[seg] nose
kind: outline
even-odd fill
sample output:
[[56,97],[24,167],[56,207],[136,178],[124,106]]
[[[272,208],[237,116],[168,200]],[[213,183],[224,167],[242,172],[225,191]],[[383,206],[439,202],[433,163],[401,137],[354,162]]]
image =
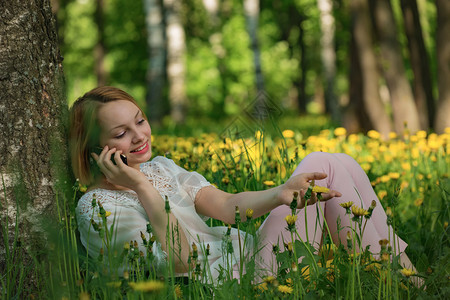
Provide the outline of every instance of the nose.
[[136,129],[133,136],[132,142],[135,144],[136,144],[144,140],[145,134],[139,130],[137,129]]

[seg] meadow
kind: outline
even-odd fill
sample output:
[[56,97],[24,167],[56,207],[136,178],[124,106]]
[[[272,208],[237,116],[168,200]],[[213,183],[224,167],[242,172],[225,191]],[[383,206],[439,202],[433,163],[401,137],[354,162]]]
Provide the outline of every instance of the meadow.
[[[325,238],[321,249],[316,249],[298,236],[293,220],[302,216],[301,211],[286,217],[286,229],[291,232],[292,240],[275,249],[279,271],[276,276],[264,276],[258,280],[252,259],[245,259],[240,267],[240,280],[230,277],[230,269],[225,267],[220,278],[212,283],[206,262],[198,260],[200,250],[206,255],[208,250],[192,245],[188,264],[192,267],[187,277],[176,278],[170,263],[162,274],[152,270],[152,252],[145,254],[139,251],[136,243],[143,243],[149,250],[154,242],[150,226],[142,236],[142,240],[125,244],[121,253],[100,253],[98,257],[91,258],[79,241],[74,210],[77,200],[86,188],[74,182],[73,198],[60,197],[57,201],[58,222],[49,236],[48,260],[40,261],[36,259],[32,267],[21,265],[17,243],[7,253],[8,273],[1,276],[1,299],[21,298],[25,295],[32,299],[230,299],[312,299],[324,297],[351,299],[450,299],[449,278],[449,253],[450,128],[442,135],[420,131],[413,135],[406,129],[400,137],[393,133],[384,141],[378,132],[370,131],[366,134],[348,134],[344,128],[320,129],[311,136],[297,129],[271,130],[257,130],[246,136],[204,133],[183,137],[159,133],[152,137],[153,155],[164,155],[186,169],[197,171],[218,188],[230,192],[266,189],[284,182],[307,154],[317,151],[346,153],[355,158],[366,172],[388,216],[388,220],[400,237],[408,243],[407,254],[418,269],[416,273],[399,265],[397,256],[393,256],[395,241],[380,241],[383,245],[381,253],[371,253],[369,249],[358,249],[365,222],[375,207],[359,210],[355,204],[342,207],[355,222],[349,233],[345,247]],[[104,238],[107,248],[115,228],[106,226],[106,219],[113,217],[93,200],[93,206],[103,222],[92,225],[92,232]],[[252,211],[247,211],[248,220],[242,223],[238,214],[234,226],[244,230],[246,235],[254,234],[266,216],[251,219]],[[35,275],[38,289],[31,291],[23,288],[24,272]],[[210,218],[206,223],[211,226],[228,226]],[[223,239],[225,256],[231,254],[227,246],[226,233]],[[297,258],[304,256],[303,260],[296,264]],[[177,234],[172,230],[168,230],[169,235]],[[121,268],[124,261],[127,268]]]

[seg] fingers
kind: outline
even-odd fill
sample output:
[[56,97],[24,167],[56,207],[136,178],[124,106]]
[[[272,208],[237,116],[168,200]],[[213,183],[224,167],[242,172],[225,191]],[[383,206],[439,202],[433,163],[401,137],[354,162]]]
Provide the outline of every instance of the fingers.
[[325,173],[318,172],[314,172],[312,173],[304,173],[302,174],[306,181],[314,180],[318,180],[323,179],[327,177],[327,174]]

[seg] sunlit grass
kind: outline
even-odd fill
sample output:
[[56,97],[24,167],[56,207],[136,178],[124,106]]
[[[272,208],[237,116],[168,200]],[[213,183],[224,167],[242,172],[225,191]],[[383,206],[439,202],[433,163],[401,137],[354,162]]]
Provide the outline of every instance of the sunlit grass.
[[[213,283],[207,265],[198,259],[198,250],[206,254],[207,249],[191,245],[189,277],[181,279],[173,277],[173,266],[169,265],[164,274],[155,272],[151,267],[152,253],[141,253],[136,243],[124,245],[122,252],[102,254],[91,258],[78,242],[74,208],[83,188],[75,183],[74,199],[57,199],[58,223],[49,247],[51,262],[37,264],[35,270],[37,276],[46,277],[40,290],[33,293],[35,297],[62,299],[125,298],[129,299],[190,298],[196,299],[211,298],[224,299],[240,297],[265,299],[282,298],[328,297],[352,299],[359,298],[397,299],[423,297],[448,298],[449,275],[448,270],[449,243],[448,234],[449,207],[448,196],[450,189],[450,130],[441,135],[419,132],[412,136],[406,132],[400,138],[392,134],[388,140],[381,140],[377,132],[372,131],[365,135],[347,135],[344,128],[324,130],[313,136],[306,136],[297,130],[287,129],[272,133],[257,131],[251,136],[240,139],[204,133],[195,137],[177,137],[170,135],[155,135],[152,139],[153,155],[164,155],[186,169],[199,172],[220,189],[230,192],[266,189],[285,181],[304,157],[313,151],[344,152],[355,158],[367,173],[383,206],[391,212],[389,218],[400,236],[409,244],[407,252],[418,270],[418,275],[402,268],[386,243],[381,253],[372,253],[359,249],[358,240],[364,233],[367,212],[349,204],[341,208],[351,213],[347,216],[357,221],[346,243],[347,249],[326,239],[321,250],[315,249],[307,242],[300,239],[292,220],[297,217],[294,213],[286,218],[286,228],[291,231],[291,240],[274,248],[281,271],[274,277],[258,276],[250,259],[244,259],[239,269],[239,280],[232,278],[229,266],[224,266],[223,275]],[[11,286],[14,281],[22,277],[15,252],[12,248],[7,257],[11,271],[1,277],[1,296],[6,299],[23,293],[20,286]],[[104,222],[92,226],[92,234],[103,234],[106,251],[114,228],[105,227],[106,219],[115,217],[99,207],[94,198],[92,204]],[[254,234],[264,218],[251,219],[251,214],[247,221],[232,225],[250,234]],[[154,242],[150,227],[141,241],[149,250]],[[418,288],[411,280],[423,277],[424,285]],[[244,257],[246,246],[244,242],[236,255]],[[207,220],[209,226],[226,225],[216,220]],[[296,263],[298,257],[304,257],[300,264]],[[169,236],[177,233],[172,230],[168,230]],[[226,256],[231,247],[224,247]],[[125,261],[128,267],[124,269],[121,264]],[[227,243],[226,234],[222,240]]]

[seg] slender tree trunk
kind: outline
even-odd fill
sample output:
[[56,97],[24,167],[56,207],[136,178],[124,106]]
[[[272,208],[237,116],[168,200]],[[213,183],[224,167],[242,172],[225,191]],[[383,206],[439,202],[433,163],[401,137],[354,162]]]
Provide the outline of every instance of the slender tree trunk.
[[[51,216],[55,205],[55,193],[59,192],[57,183],[68,181],[68,173],[65,124],[67,117],[67,106],[63,92],[63,74],[55,24],[50,5],[50,0],[32,1],[14,1],[0,0],[0,21],[0,130],[2,134],[0,149],[2,156],[0,163],[0,205],[2,225],[9,219],[9,242],[14,234],[11,230],[13,226],[19,228],[19,237],[22,244],[21,251],[36,251],[36,243],[44,244],[38,220],[42,216]],[[0,274],[11,274],[11,270],[5,270],[5,247],[11,247],[11,243],[2,243],[4,238],[8,241],[7,237],[0,237]],[[23,265],[29,265],[32,271],[33,260],[27,258]],[[17,212],[20,216],[18,225],[14,222]]]
[[339,122],[341,118],[339,109],[339,105],[334,90],[336,71],[336,57],[334,41],[335,29],[335,22],[333,14],[332,15],[333,4],[331,0],[318,0],[317,2],[320,13],[321,37],[321,44],[322,72],[325,83],[324,93],[325,99],[325,106],[326,112],[330,114],[332,119],[336,122]]
[[407,78],[401,54],[401,47],[397,38],[397,28],[394,17],[392,8],[389,0],[368,0],[370,1],[374,19],[373,20],[377,34],[381,53],[381,64],[386,84],[389,90],[392,106],[394,122],[394,127],[397,133],[403,132],[405,124],[406,123],[410,131],[415,132],[421,128],[418,113],[410,84]]
[[251,48],[253,52],[253,59],[255,71],[255,75],[257,94],[257,103],[255,103],[255,117],[261,119],[265,117],[267,111],[266,107],[266,103],[264,103],[264,97],[260,97],[264,91],[264,80],[262,72],[261,63],[260,53],[257,34],[258,33],[259,11],[259,0],[244,0],[244,10],[246,18],[247,26],[248,33],[251,41]]
[[429,61],[428,54],[426,50],[422,32],[417,4],[417,0],[401,0],[401,4],[405,28],[405,32],[408,39],[408,44],[412,68],[414,73],[413,90],[418,111],[420,112],[419,116],[420,122],[422,128],[433,128],[434,120],[435,105],[432,90],[432,80],[429,67]]
[[177,123],[183,123],[185,119],[185,115],[187,107],[187,101],[185,89],[185,55],[186,49],[184,28],[183,28],[180,17],[180,0],[163,0],[163,2],[165,13],[166,26],[167,48],[167,71],[169,87],[169,99],[171,106],[171,118]]
[[147,91],[146,99],[148,115],[151,120],[154,121],[160,122],[164,115],[164,93],[163,93],[166,81],[166,72],[165,74],[167,48],[166,47],[166,39],[164,29],[165,28],[163,10],[161,0],[144,0],[144,6],[146,14],[147,38],[147,43],[149,51],[149,56],[146,79]]
[[385,110],[380,97],[378,85],[379,77],[375,53],[374,54],[370,19],[367,2],[366,0],[352,0],[350,6],[353,20],[352,29],[356,47],[358,54],[361,71],[361,76],[363,93],[362,94],[365,111],[374,129],[378,131],[386,138],[391,130],[391,122]]
[[299,37],[300,59],[300,71],[299,69],[300,74],[299,78],[295,84],[298,89],[298,105],[300,112],[306,112],[307,101],[306,88],[306,76],[308,65],[306,58],[305,34],[305,31],[302,25],[305,20],[305,16],[301,13],[299,28]]
[[108,76],[107,72],[105,68],[105,58],[106,52],[104,28],[104,0],[96,0],[95,21],[97,28],[97,40],[96,44],[94,48],[95,64],[95,72],[97,79],[97,86],[103,86],[107,85],[108,80]]
[[450,41],[449,37],[450,27],[450,1],[446,0],[436,0],[437,16],[437,30],[436,34],[437,46],[436,44],[437,53],[438,71],[437,69],[438,81],[439,98],[435,125],[435,129],[438,133],[442,133],[446,127],[450,127]]

